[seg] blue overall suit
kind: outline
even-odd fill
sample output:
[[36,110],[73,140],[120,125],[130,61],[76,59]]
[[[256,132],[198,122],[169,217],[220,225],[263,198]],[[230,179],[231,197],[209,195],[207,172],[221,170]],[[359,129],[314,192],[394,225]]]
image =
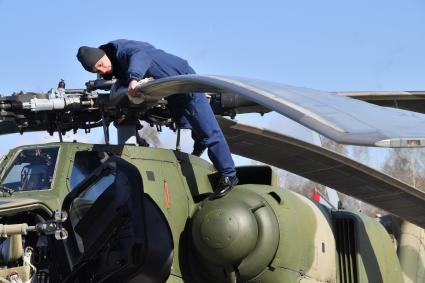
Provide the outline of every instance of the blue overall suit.
[[[204,145],[208,148],[208,155],[219,173],[223,176],[227,176],[232,177],[236,175],[234,163],[227,143],[210,106],[207,99],[203,93],[183,93],[173,95],[167,98],[168,102],[168,106],[172,116],[178,125],[182,128],[192,129],[192,138],[197,142]],[[189,74],[195,74],[195,72],[185,60],[156,48],[148,43],[138,41],[119,39],[98,47],[103,50],[111,61],[113,68],[113,75],[122,82],[127,84],[132,80],[138,80],[149,77],[156,79],[171,76]]]

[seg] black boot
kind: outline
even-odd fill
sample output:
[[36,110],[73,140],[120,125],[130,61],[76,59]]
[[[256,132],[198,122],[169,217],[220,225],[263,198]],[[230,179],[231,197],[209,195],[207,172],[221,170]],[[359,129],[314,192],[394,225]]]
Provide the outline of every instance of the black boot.
[[239,180],[236,176],[221,176],[217,186],[214,191],[215,192],[211,195],[210,199],[217,199],[222,197],[229,193],[233,187],[237,184]]

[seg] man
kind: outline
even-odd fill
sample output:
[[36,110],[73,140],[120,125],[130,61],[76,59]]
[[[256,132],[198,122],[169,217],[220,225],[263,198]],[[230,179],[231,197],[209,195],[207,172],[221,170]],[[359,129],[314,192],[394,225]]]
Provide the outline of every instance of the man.
[[[159,79],[164,77],[196,73],[185,60],[156,48],[148,43],[137,41],[120,39],[108,43],[97,48],[83,46],[79,48],[77,55],[78,60],[87,71],[100,74],[106,79],[117,78],[120,85],[128,85],[128,95],[137,96],[136,89],[139,81],[145,78]],[[219,198],[227,194],[238,181],[233,160],[227,143],[207,99],[203,93],[186,93],[173,95],[167,98],[169,109],[174,120],[181,128],[192,128],[192,137],[195,141],[193,154],[200,156],[206,147],[208,149],[208,155],[220,175],[218,184],[214,191],[213,198]]]

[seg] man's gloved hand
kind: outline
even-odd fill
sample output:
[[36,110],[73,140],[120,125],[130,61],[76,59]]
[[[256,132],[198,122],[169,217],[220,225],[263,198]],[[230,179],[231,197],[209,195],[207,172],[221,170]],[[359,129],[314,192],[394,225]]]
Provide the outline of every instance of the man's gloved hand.
[[153,78],[149,77],[150,78],[145,78],[139,81],[135,80],[131,80],[128,86],[128,93],[129,99],[132,103],[137,104],[139,104],[143,102],[144,100],[144,95],[141,93],[137,93],[137,88],[144,84],[153,80],[155,80]]
[[128,86],[128,95],[131,96],[137,96],[136,88],[138,85],[138,81],[136,80],[131,80]]

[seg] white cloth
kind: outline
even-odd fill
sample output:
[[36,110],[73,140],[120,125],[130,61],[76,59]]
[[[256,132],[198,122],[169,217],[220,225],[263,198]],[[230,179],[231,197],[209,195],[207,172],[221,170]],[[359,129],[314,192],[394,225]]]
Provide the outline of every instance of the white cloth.
[[[141,92],[137,92],[137,96],[131,96],[127,94],[129,98],[130,102],[131,102],[134,104],[140,104],[144,102],[145,98],[144,94]],[[138,83],[137,88],[138,88],[143,85],[149,82],[154,80],[154,78],[149,77],[138,81]]]

